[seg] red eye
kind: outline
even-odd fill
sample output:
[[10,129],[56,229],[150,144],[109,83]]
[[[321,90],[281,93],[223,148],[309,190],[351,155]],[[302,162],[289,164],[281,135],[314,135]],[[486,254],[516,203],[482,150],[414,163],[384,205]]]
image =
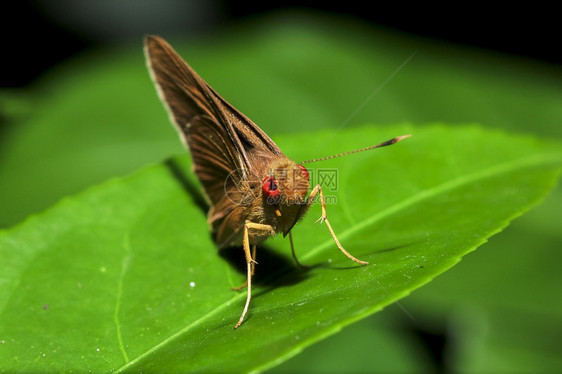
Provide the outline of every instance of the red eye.
[[263,193],[266,198],[268,203],[272,205],[278,204],[280,198],[278,186],[274,178],[272,177],[265,177],[262,183],[262,189]]
[[300,165],[296,165],[302,170],[303,174],[306,178],[308,181],[309,177],[309,173],[307,169],[304,166]]
[[264,194],[268,197],[274,196],[278,196],[279,192],[278,187],[274,178],[272,177],[265,177],[262,183],[262,190]]

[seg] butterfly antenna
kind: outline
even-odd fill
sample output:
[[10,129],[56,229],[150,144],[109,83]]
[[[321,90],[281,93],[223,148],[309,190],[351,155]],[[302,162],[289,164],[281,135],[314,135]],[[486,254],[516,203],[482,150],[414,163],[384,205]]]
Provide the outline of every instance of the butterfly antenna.
[[411,136],[411,134],[399,136],[389,140],[376,145],[370,146],[363,148],[334,155],[303,161],[298,163],[298,165],[331,159],[335,158],[365,151],[386,146],[394,144],[402,140]]

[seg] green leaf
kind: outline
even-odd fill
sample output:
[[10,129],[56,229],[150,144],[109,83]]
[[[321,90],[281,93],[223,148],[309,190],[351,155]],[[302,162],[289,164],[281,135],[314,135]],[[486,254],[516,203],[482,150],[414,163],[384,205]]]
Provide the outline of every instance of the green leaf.
[[562,192],[559,186],[539,207],[512,224],[500,235],[484,245],[477,256],[468,256],[463,263],[404,301],[404,307],[414,314],[422,325],[439,324],[448,332],[449,346],[445,348],[450,354],[447,360],[449,371],[476,372],[556,372],[562,365],[557,343],[562,335],[562,298],[556,297],[560,292],[560,278],[558,268],[561,259],[559,226],[562,221],[562,215],[560,211]]
[[337,141],[326,141],[331,132],[318,132],[277,139],[283,151],[295,160],[331,154],[371,144],[410,132],[413,137],[391,147],[310,165],[312,176],[328,171],[337,171],[337,189],[325,185],[325,193],[338,201],[328,206],[328,216],[340,240],[352,254],[371,263],[368,267],[355,266],[337,250],[324,226],[313,223],[320,213],[316,205],[294,230],[296,251],[302,261],[315,266],[306,272],[292,264],[288,242],[276,237],[259,250],[251,310],[245,323],[236,331],[232,329],[242,310],[246,294],[228,289],[244,282],[243,252],[235,250],[219,255],[211,240],[187,157],[147,168],[129,177],[113,180],[66,200],[0,235],[0,255],[4,262],[0,287],[0,366],[5,371],[73,370],[114,371],[259,371],[282,362],[317,341],[403,297],[457,263],[465,255],[545,196],[557,181],[562,162],[561,144],[486,130],[473,126],[449,128],[444,126],[417,127],[399,126],[346,129],[337,134]]

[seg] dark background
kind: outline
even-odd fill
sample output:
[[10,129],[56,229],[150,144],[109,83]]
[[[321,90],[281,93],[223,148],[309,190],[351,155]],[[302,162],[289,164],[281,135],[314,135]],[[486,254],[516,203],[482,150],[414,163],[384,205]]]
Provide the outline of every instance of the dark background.
[[476,3],[429,5],[413,5],[396,1],[395,5],[356,1],[334,2],[298,1],[284,1],[283,5],[267,2],[233,2],[222,0],[152,0],[148,1],[132,0],[113,1],[109,0],[92,1],[70,0],[23,0],[4,3],[2,27],[3,67],[0,80],[2,87],[19,87],[28,85],[50,67],[82,50],[128,40],[136,40],[147,32],[156,32],[194,36],[212,33],[268,12],[298,8],[312,11],[347,15],[376,25],[430,38],[532,58],[558,64],[562,62],[559,51],[559,30],[556,25],[556,11],[547,7],[524,8],[520,5],[502,6]]

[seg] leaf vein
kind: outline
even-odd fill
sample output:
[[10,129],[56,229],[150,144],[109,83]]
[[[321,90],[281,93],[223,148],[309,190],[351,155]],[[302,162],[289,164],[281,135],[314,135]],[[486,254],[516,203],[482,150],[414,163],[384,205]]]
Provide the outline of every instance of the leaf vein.
[[[435,196],[443,192],[451,190],[478,180],[482,180],[498,174],[507,173],[518,169],[522,169],[538,165],[544,163],[559,163],[561,158],[556,155],[547,154],[543,154],[534,157],[518,159],[489,167],[472,173],[463,175],[430,188],[421,191],[401,201],[391,205],[384,209],[361,221],[357,224],[338,234],[340,241],[351,236],[383,219],[408,207],[424,200]],[[302,256],[304,260],[321,252],[332,244],[332,240],[326,240]]]
[[116,330],[118,343],[124,359],[126,364],[130,361],[127,353],[125,347],[122,336],[121,328],[121,324],[119,320],[119,314],[121,306],[121,302],[123,294],[123,287],[124,279],[129,267],[132,253],[131,252],[130,241],[130,237],[128,233],[126,233],[123,244],[125,250],[126,256],[123,258],[121,270],[119,277],[117,289],[116,303],[114,313],[114,321],[116,326]]
[[123,366],[115,371],[115,373],[123,372],[131,367],[135,364],[139,362],[146,357],[148,357],[151,353],[155,352],[170,342],[179,337],[188,331],[198,326],[204,321],[209,318],[221,311],[225,308],[229,306],[233,302],[245,295],[241,294],[237,294],[237,295],[219,305],[212,310],[174,334],[170,336],[161,342],[138,356],[134,359],[128,362]]

